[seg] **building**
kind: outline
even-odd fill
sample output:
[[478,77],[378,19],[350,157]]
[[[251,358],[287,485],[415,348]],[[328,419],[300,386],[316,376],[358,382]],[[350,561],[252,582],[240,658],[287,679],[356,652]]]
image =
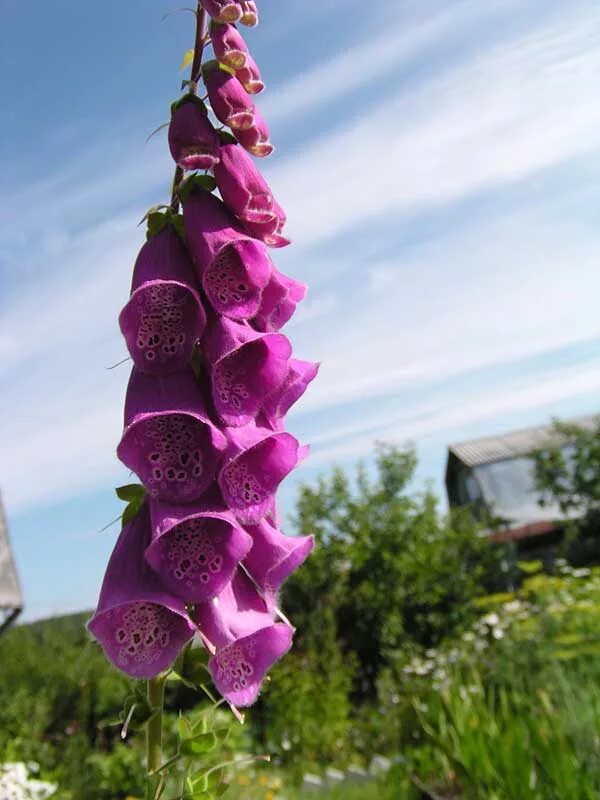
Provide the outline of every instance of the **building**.
[[[560,438],[551,426],[547,425],[518,430],[503,435],[482,438],[449,445],[445,481],[449,505],[453,507],[470,505],[477,517],[499,519],[503,521],[490,536],[491,541],[519,541],[519,549],[532,549],[542,544],[540,537],[544,537],[544,546],[560,537],[564,515],[556,504],[540,505],[540,497],[534,482],[534,463],[530,453],[541,448],[560,444]],[[571,421],[579,426],[590,429],[595,426],[598,417],[585,417]]]
[[2,501],[0,497],[0,634],[17,618],[23,607],[23,598],[11,549],[7,526]]

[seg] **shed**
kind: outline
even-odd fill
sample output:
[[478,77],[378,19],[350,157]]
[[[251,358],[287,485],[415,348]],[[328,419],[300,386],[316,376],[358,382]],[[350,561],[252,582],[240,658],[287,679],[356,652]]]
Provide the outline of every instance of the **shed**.
[[[512,431],[501,435],[485,437],[452,444],[448,448],[445,481],[449,506],[454,507],[469,505],[477,516],[491,515],[504,521],[505,529],[496,532],[490,536],[496,541],[525,539],[556,531],[557,522],[565,518],[557,504],[549,503],[541,507],[539,494],[535,486],[532,452],[540,448],[561,444],[562,439],[550,424]],[[587,416],[570,421],[581,427],[593,429],[598,421],[598,416]]]
[[0,634],[17,618],[23,607],[23,597],[11,548],[7,524],[2,501],[0,496]]

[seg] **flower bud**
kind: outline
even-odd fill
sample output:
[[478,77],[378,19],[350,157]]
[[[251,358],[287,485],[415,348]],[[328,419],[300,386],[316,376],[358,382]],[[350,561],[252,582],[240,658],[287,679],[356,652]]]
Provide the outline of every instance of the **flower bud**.
[[256,3],[252,0],[242,0],[240,4],[242,12],[240,22],[245,25],[252,27],[257,25],[259,18]]
[[241,19],[243,12],[241,4],[235,0],[202,0],[202,4],[207,13],[211,16],[213,20],[223,23],[235,23]]
[[247,130],[254,124],[255,108],[244,88],[229,70],[220,66],[215,60],[204,65],[203,70],[204,79],[211,107],[219,121],[237,131]]
[[260,240],[270,247],[275,248],[279,248],[287,246],[291,243],[289,239],[283,235],[283,229],[287,219],[285,212],[279,204],[274,200],[272,206],[272,211],[273,217],[269,220],[258,221],[252,220],[247,220],[243,223],[250,234],[254,237]]
[[249,54],[248,48],[241,34],[234,25],[217,23],[213,21],[210,27],[210,32],[214,53],[217,60],[221,63],[235,70],[239,70],[245,67]]
[[203,102],[194,95],[190,94],[185,96],[183,100],[173,106],[168,136],[169,148],[174,161],[184,170],[203,170],[212,169],[218,160],[219,144],[219,137],[209,119],[208,114]]
[[233,144],[226,144],[221,146],[219,153],[219,163],[215,166],[214,173],[218,188],[225,203],[234,214],[241,219],[248,222],[263,223],[276,221],[278,207],[275,202],[269,186],[255,166],[253,161],[239,145]]
[[269,131],[267,126],[259,111],[255,107],[253,123],[249,128],[235,130],[235,135],[240,144],[253,155],[257,157],[265,157],[273,153],[274,147],[270,141]]
[[248,94],[254,95],[264,91],[265,85],[261,78],[259,69],[256,63],[249,54],[246,59],[246,64],[242,67],[236,69],[236,76]]

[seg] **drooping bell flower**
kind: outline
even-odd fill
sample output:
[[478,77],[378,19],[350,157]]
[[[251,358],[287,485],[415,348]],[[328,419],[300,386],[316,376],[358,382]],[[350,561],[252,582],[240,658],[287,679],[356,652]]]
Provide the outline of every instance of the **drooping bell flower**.
[[196,621],[202,633],[216,649],[216,654],[209,660],[209,668],[216,687],[222,696],[238,707],[249,706],[257,699],[263,679],[272,665],[288,651],[292,643],[293,629],[285,623],[274,623],[273,616],[247,576],[238,571],[232,581],[216,599],[196,608]]
[[284,581],[302,564],[314,547],[314,536],[301,537],[287,536],[279,530],[268,519],[264,519],[257,525],[246,528],[252,538],[253,544],[251,549],[244,559],[244,566],[260,588],[267,606],[271,611],[275,608],[277,594]]
[[254,59],[248,53],[245,63],[242,67],[236,68],[236,77],[249,95],[259,94],[265,89],[265,85],[262,80],[260,71]]
[[246,324],[237,322],[222,317],[212,316],[202,342],[203,351],[211,366],[211,380],[213,401],[217,413],[224,423],[231,426],[241,426],[252,422],[261,410],[263,402],[281,386],[288,373],[292,350],[288,339],[284,335],[275,333],[259,333]]
[[254,112],[254,120],[251,126],[246,129],[235,129],[235,135],[240,144],[253,155],[257,157],[265,157],[269,155],[273,152],[274,148],[270,140],[270,134],[266,123],[259,111],[255,107]]
[[316,377],[319,369],[319,364],[290,358],[287,375],[281,386],[262,402],[262,410],[265,418],[272,429],[278,431],[282,430],[284,418],[292,406],[302,397],[311,381]]
[[199,499],[210,484],[221,461],[226,442],[224,435],[211,421],[205,408],[200,388],[191,369],[163,376],[147,376],[133,368],[127,390],[125,405],[125,429],[117,450],[118,457],[127,467],[137,474],[151,496],[164,502],[189,503]]
[[308,453],[308,448],[300,446],[296,438],[285,432],[274,432],[268,428],[252,423],[240,428],[228,428],[226,432],[229,444],[224,465],[219,472],[218,481],[224,499],[227,506],[242,524],[252,525],[257,524],[273,508],[275,495],[280,483]]
[[186,95],[178,102],[172,105],[172,113],[168,135],[169,149],[174,160],[183,170],[211,170],[218,161],[219,153],[219,137],[209,119],[205,105],[197,96],[190,93]]
[[203,75],[211,107],[219,120],[224,124],[237,131],[247,130],[253,126],[255,118],[255,107],[243,87],[229,69],[215,61],[210,61],[203,66]]
[[225,144],[221,146],[219,163],[214,167],[214,176],[221,195],[228,208],[238,217],[246,222],[266,223],[276,221],[279,206],[275,202],[269,186],[250,158],[241,146],[234,144]]
[[252,27],[257,25],[259,20],[258,12],[255,0],[242,0],[240,3],[242,10],[240,21],[244,25]]
[[241,4],[235,0],[202,0],[202,4],[207,13],[217,22],[228,23],[234,23],[241,19],[243,11]]
[[222,203],[213,195],[199,188],[192,188],[190,192],[185,192],[183,200],[185,236],[190,253],[196,265],[202,286],[207,298],[216,312],[237,320],[246,320],[255,316],[259,309],[262,291],[269,281],[271,273],[271,263],[264,244],[251,237],[239,228]]
[[136,679],[150,679],[171,666],[185,644],[193,637],[195,629],[187,617],[184,603],[166,590],[144,559],[144,552],[150,540],[150,519],[146,502],[134,519],[123,528],[110,558],[103,582],[96,612],[88,624],[88,629],[101,645],[107,657],[117,668]]
[[239,563],[247,554],[252,546],[252,539],[238,524],[233,516],[220,504],[169,505],[154,501],[150,502],[152,540],[145,553],[146,559],[167,589],[188,604],[195,604],[208,601],[220,594],[231,579]]
[[210,34],[214,52],[216,59],[221,63],[235,70],[239,70],[245,67],[249,53],[248,48],[241,34],[234,25],[217,23],[213,20],[210,27]]
[[287,219],[285,212],[275,200],[272,207],[273,217],[271,220],[255,221],[245,221],[244,224],[247,230],[255,237],[261,240],[268,246],[274,248],[279,248],[287,246],[291,243],[289,239],[283,235],[283,229]]
[[273,265],[271,279],[263,291],[258,312],[251,323],[260,331],[278,331],[291,319],[299,302],[303,300],[306,294],[306,286],[298,281],[281,273]]
[[130,298],[119,316],[119,324],[130,354],[137,369],[150,374],[164,374],[182,369],[189,363],[194,345],[202,333],[206,323],[206,316],[194,284],[195,280],[193,265],[181,239],[170,224],[166,225],[143,245],[135,263]]

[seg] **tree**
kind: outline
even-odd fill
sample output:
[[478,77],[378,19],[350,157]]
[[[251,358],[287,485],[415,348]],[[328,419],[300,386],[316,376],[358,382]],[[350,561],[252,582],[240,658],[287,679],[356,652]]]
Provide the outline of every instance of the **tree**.
[[591,427],[553,420],[553,429],[555,436],[549,446],[540,449],[534,453],[536,487],[540,492],[542,505],[553,502],[559,506],[561,513],[569,519],[565,525],[567,531],[566,552],[570,560],[576,563],[600,562],[600,416]]
[[468,621],[472,616],[471,599],[485,592],[486,579],[501,570],[502,550],[492,546],[479,535],[478,525],[467,511],[441,515],[438,501],[430,489],[417,493],[409,491],[416,465],[415,452],[384,444],[377,446],[374,477],[370,477],[364,465],[359,465],[353,481],[340,467],[318,481],[316,488],[301,486],[295,521],[299,533],[314,533],[318,545],[305,566],[287,583],[282,601],[298,625],[300,637],[310,638],[326,613],[332,612],[342,652],[357,654],[358,666],[355,689],[358,699],[374,696],[377,677],[390,652],[410,643],[430,647]]

